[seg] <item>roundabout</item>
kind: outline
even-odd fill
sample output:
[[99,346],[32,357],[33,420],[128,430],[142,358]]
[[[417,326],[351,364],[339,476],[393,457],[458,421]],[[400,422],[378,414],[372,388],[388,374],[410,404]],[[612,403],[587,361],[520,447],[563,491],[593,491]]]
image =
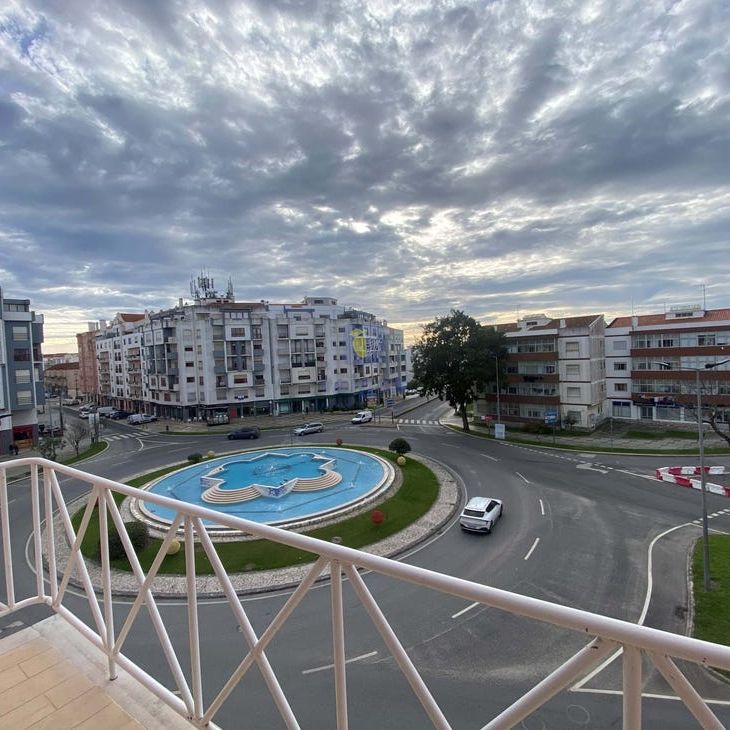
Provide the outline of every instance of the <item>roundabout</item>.
[[[395,471],[391,463],[376,455],[352,448],[298,448],[260,449],[212,459],[185,467],[159,478],[143,488],[150,493],[174,498],[194,505],[212,507],[221,513],[260,523],[291,529],[315,526],[363,509],[380,498],[394,485]],[[133,515],[156,530],[166,529],[174,518],[173,510],[145,500],[133,500],[130,506]],[[206,526],[214,528],[217,534],[242,537],[243,533],[206,521]]]

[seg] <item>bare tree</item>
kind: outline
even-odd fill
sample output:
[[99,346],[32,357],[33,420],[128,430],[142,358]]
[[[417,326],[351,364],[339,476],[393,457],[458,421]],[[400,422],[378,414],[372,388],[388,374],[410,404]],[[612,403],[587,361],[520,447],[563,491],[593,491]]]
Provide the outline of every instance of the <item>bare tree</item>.
[[[698,417],[697,408],[696,404],[684,404],[685,415],[691,415],[696,422],[700,416],[703,424],[708,424],[713,431],[730,445],[730,424],[726,424],[727,432],[721,431],[721,426],[723,422],[721,418],[724,414],[725,409],[722,405],[716,404],[708,404],[702,403],[701,413]],[[701,381],[700,388],[700,397],[707,395],[718,395],[717,383],[705,381]],[[696,397],[696,387],[694,384],[686,389]]]
[[65,435],[66,438],[75,451],[77,458],[80,454],[80,447],[81,443],[84,439],[89,437],[89,430],[86,424],[80,421],[75,421],[66,428]]

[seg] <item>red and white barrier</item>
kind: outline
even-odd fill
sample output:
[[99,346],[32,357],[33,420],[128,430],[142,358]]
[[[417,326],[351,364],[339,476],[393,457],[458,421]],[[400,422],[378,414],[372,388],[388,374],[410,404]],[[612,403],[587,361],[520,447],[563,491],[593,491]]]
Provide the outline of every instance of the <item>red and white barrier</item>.
[[[688,475],[699,475],[701,472],[699,466],[681,466],[679,467],[661,467],[656,469],[656,478],[660,480],[677,484],[684,487],[699,489],[702,487],[700,479],[692,479]],[[706,482],[705,487],[708,492],[722,496],[730,497],[730,488],[722,485]],[[705,474],[716,475],[726,474],[726,468],[723,466],[704,467]]]

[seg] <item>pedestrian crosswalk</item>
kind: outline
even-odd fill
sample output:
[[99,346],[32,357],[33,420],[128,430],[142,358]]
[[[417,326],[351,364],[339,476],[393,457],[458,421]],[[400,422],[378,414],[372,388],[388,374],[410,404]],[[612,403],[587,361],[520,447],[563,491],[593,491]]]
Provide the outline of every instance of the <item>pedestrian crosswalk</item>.
[[397,419],[397,423],[400,425],[420,425],[437,426],[441,423],[437,420],[423,419]]
[[152,435],[157,435],[149,432],[137,431],[139,432],[121,433],[102,437],[108,441],[113,441],[122,439],[133,438],[137,438],[148,437]]

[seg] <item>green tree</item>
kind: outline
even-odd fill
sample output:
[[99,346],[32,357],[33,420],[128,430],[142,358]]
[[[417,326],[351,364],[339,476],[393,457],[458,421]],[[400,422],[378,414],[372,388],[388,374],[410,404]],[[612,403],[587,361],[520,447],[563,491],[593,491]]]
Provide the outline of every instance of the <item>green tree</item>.
[[434,394],[451,405],[462,418],[464,431],[469,431],[467,407],[488,384],[495,382],[498,367],[502,379],[507,356],[505,336],[492,328],[484,327],[460,310],[452,310],[449,316],[439,318],[425,326],[420,340],[414,349],[414,379],[418,381],[424,395]]
[[389,450],[394,452],[401,456],[402,456],[411,451],[410,444],[403,438],[400,437],[393,440],[389,445]]

